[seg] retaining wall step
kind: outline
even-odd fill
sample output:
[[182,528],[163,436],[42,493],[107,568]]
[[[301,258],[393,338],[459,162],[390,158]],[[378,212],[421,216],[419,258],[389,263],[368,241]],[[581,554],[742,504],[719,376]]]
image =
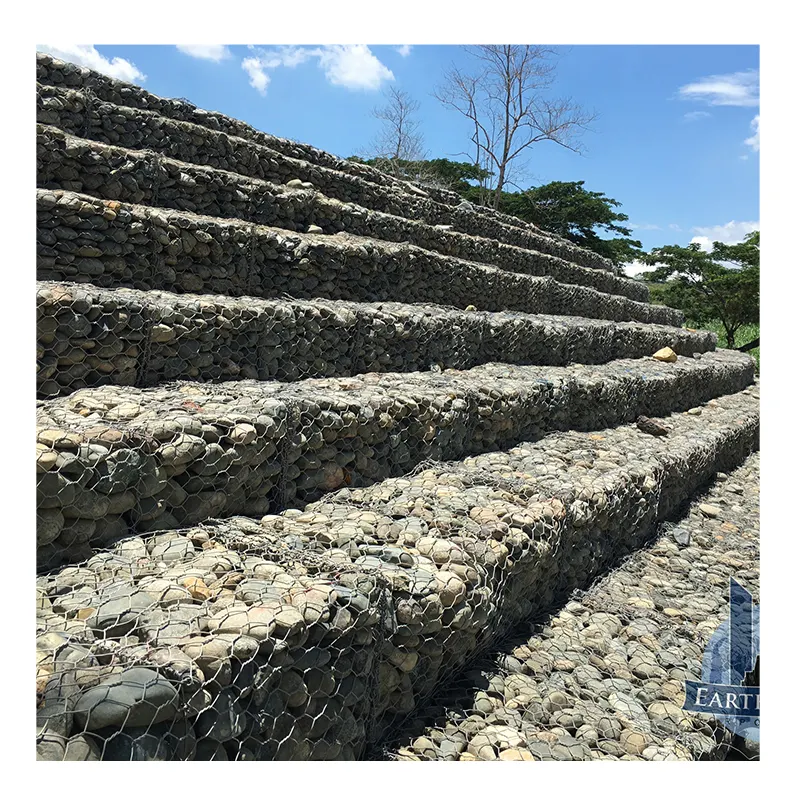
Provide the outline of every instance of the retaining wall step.
[[119,286],[184,292],[271,297],[283,295],[364,301],[424,302],[463,307],[470,305],[489,311],[509,310],[648,322],[680,326],[683,316],[679,310],[640,302],[587,287],[559,282],[551,277],[528,276],[442,255],[408,244],[394,244],[359,236],[304,234],[244,222],[85,196],[71,191],[37,190],[37,276],[42,280],[62,280],[88,282],[110,288]]
[[514,624],[548,607],[560,593],[584,586],[622,555],[636,548],[706,479],[741,462],[757,443],[758,408],[751,389],[703,407],[701,415],[672,415],[670,436],[655,439],[630,426],[587,433],[558,433],[514,449],[426,469],[413,477],[390,480],[368,489],[344,491],[308,509],[254,521],[238,518],[154,536],[126,538],[80,565],[39,577],[37,589],[37,749],[40,760],[109,760],[354,759],[392,730],[393,722],[426,702],[431,693]]
[[714,350],[716,335],[707,331],[690,331],[674,327],[510,312],[462,311],[441,306],[334,301],[266,300],[251,297],[233,298],[216,295],[182,295],[154,290],[104,289],[84,284],[38,282],[37,287],[37,393],[43,399],[83,388],[110,384],[145,387],[176,379],[215,381],[243,379],[292,381],[312,377],[347,376],[367,372],[397,372],[448,368],[463,369],[493,361],[515,364],[564,365],[571,363],[603,363],[617,359],[645,357],[668,345],[681,356]]
[[[37,89],[37,121],[82,138],[139,151],[150,150],[188,163],[220,169],[279,184],[295,180],[311,183],[315,189],[330,198],[377,211],[434,225],[452,225],[454,210],[409,192],[399,192],[342,172],[283,155],[277,151],[249,140],[186,122],[178,122],[153,112],[107,103],[80,92],[39,85]],[[472,236],[496,236],[501,243],[508,240],[507,231],[495,229],[497,223],[488,230],[473,213],[458,224],[457,230]],[[512,228],[509,244],[518,245],[513,250],[528,249],[540,251],[542,237],[522,237],[519,228]],[[531,260],[540,268],[556,257],[531,259],[528,253],[515,252],[518,261]],[[576,247],[559,252],[559,257],[572,256]],[[545,253],[553,248],[552,239],[544,239]]]
[[693,502],[687,514],[661,530],[657,541],[636,553],[585,592],[577,592],[564,608],[536,624],[525,625],[496,651],[449,684],[387,750],[387,757],[413,761],[424,760],[709,760],[734,756],[751,758],[758,753],[758,742],[747,741],[705,714],[684,710],[685,680],[702,680],[701,663],[710,637],[729,614],[729,582],[732,577],[759,598],[759,456],[755,453],[730,475],[722,474],[708,492]]
[[[40,126],[40,140],[57,152],[41,153],[39,176],[40,185],[83,191],[83,180],[92,186],[92,169],[98,158],[74,148],[76,143],[92,144],[106,158],[126,158],[128,191],[138,192],[137,183],[148,187],[150,192],[129,198],[116,192],[117,180],[107,180],[105,190],[117,199],[148,200],[148,205],[158,205],[154,198],[161,197],[161,180],[171,183],[168,173],[173,173],[183,190],[175,195],[174,207],[264,222],[253,214],[271,214],[267,219],[281,221],[281,227],[304,231],[313,223],[329,234],[344,231],[396,242],[407,242],[448,255],[491,265],[514,272],[537,275],[550,275],[561,280],[600,289],[646,302],[649,294],[646,284],[602,271],[593,270],[554,256],[505,244],[499,240],[452,231],[449,226],[433,226],[418,218],[408,218],[364,205],[340,201],[315,184],[292,185],[259,177],[252,177],[211,164],[190,163],[183,147],[177,148],[179,158],[148,150],[126,148],[76,137],[50,126]],[[220,207],[208,205],[214,198],[195,198],[196,188],[185,177],[196,178],[195,169],[200,169],[200,183],[220,181],[224,175],[240,187],[240,193],[232,198],[238,211],[221,213]],[[282,205],[281,211],[263,209],[265,195],[279,195],[268,202]],[[256,194],[254,202],[246,202],[250,191]],[[223,208],[230,198],[223,194]]]
[[[291,230],[306,231],[313,223],[329,234],[344,230],[394,242],[407,242],[447,255],[489,264],[508,271],[537,275],[548,275],[564,281],[584,285],[646,302],[650,292],[645,284],[603,271],[593,270],[554,256],[506,244],[499,240],[452,231],[449,226],[434,226],[414,217],[408,218],[360,204],[345,202],[328,195],[323,188],[309,182],[299,186],[245,175],[216,166],[190,163],[181,146],[177,151],[178,159],[151,150],[131,149],[75,137],[56,128],[41,125],[40,140],[57,152],[41,152],[39,179],[40,185],[84,191],[83,185],[92,186],[96,155],[75,150],[75,142],[92,143],[106,159],[124,158],[128,162],[125,168],[127,192],[134,191],[134,196],[118,193],[116,180],[107,180],[103,196],[155,205],[162,192],[162,180],[168,185],[177,179],[180,192],[173,186],[171,207],[280,225]],[[217,198],[223,205],[214,205],[214,198],[196,198],[197,187],[188,181],[199,179],[201,184],[219,182],[225,177],[240,187],[232,199],[225,192]],[[137,184],[149,187],[146,194],[139,193]],[[278,195],[265,201],[263,195]],[[252,202],[247,202],[251,191],[254,195]],[[227,163],[230,159],[211,159]],[[281,208],[269,208],[277,203]]]
[[[204,111],[184,101],[163,99],[132,85],[115,81],[97,73],[37,54],[37,79],[40,83],[84,89],[83,94],[114,105],[151,112],[168,119],[200,126],[208,130],[235,136],[268,148],[274,153],[306,163],[305,169],[319,175],[319,169],[335,171],[342,174],[335,181],[347,191],[374,194],[382,187],[384,198],[413,210],[412,217],[430,219],[435,224],[452,224],[456,229],[514,243],[558,256],[594,269],[613,270],[613,264],[607,259],[515,217],[468,203],[455,193],[431,187],[416,186],[373,168],[338,158],[313,147],[263,133],[246,124],[217,113]],[[43,94],[48,100],[40,105],[47,115],[79,111],[81,102],[72,95],[70,102],[51,101],[62,94],[58,89],[46,89]],[[117,116],[127,116],[124,110],[116,110]]]
[[557,430],[585,430],[689,408],[718,396],[741,390],[753,381],[754,360],[734,351],[720,351],[665,364],[651,359],[621,360],[598,366],[537,367],[488,364],[464,371],[371,374],[348,378],[311,379],[290,384],[247,381],[212,384],[182,383],[150,389],[111,387],[80,390],[68,396],[40,403],[37,419],[37,555],[41,566],[85,557],[88,547],[123,532],[175,528],[233,514],[259,515],[277,509],[303,505],[342,486],[363,486],[409,471],[426,460],[458,458],[509,446]]

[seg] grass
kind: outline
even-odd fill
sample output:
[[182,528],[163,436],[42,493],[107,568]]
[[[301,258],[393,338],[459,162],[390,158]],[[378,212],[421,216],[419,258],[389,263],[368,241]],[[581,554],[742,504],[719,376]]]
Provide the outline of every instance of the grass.
[[[759,336],[760,324],[748,324],[741,327],[737,332],[735,338],[735,345],[738,347],[745,345]],[[727,348],[727,341],[724,330],[720,322],[714,321],[709,323],[697,324],[687,321],[686,326],[692,328],[710,330],[718,334],[718,348]],[[756,348],[747,352],[754,358],[756,364],[756,371],[760,372],[760,348]]]

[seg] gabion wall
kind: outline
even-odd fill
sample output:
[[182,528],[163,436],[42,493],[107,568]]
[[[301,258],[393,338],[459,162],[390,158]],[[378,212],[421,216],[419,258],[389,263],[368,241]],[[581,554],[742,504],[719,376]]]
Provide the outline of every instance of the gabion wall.
[[731,577],[759,595],[758,530],[759,455],[755,453],[731,473],[719,473],[711,489],[692,500],[688,513],[660,527],[658,537],[595,582],[588,591],[577,591],[562,608],[535,620],[526,620],[493,650],[439,690],[387,748],[386,756],[403,760],[527,760],[569,761],[578,760],[709,760],[758,753],[758,743],[734,737],[711,715],[684,710],[685,680],[701,680],[705,649],[716,628],[728,617]]
[[84,390],[41,404],[37,416],[37,554],[41,567],[86,557],[88,546],[100,546],[127,532],[180,527],[231,514],[259,515],[275,509],[301,505],[342,486],[361,486],[404,473],[428,459],[452,459],[502,448],[556,430],[585,430],[692,407],[710,398],[744,389],[753,379],[753,360],[742,353],[716,352],[666,365],[649,359],[616,361],[602,366],[522,367],[488,364],[464,372],[384,373],[337,379],[311,379],[291,384],[244,381],[215,384],[182,383],[150,389],[111,387]]
[[[734,466],[758,444],[758,407],[750,356],[714,351],[714,334],[680,329],[681,312],[648,304],[647,286],[613,274],[611,262],[519,220],[464,202],[452,192],[414,185],[308,147],[259,132],[244,124],[38,54],[37,66],[37,389],[37,457],[37,756],[44,760],[349,760],[371,755],[440,689],[517,625],[582,589],[646,540],[711,474]],[[682,356],[673,364],[645,357],[667,344]]]
[[[343,234],[334,236],[297,233],[266,227],[260,223],[294,225],[281,217],[283,206],[264,208],[256,216],[258,225],[99,199],[61,191],[37,191],[37,274],[41,280],[74,280],[112,287],[126,285],[132,288],[235,295],[313,297],[323,295],[330,299],[434,303],[464,307],[471,305],[489,311],[514,310],[529,313],[565,314],[621,321],[630,320],[680,326],[684,317],[679,311],[544,277],[527,276],[445,256],[406,244],[399,245]],[[81,187],[103,194],[119,194],[109,162],[102,173],[80,182]],[[243,198],[238,209],[215,206],[204,210],[225,215],[250,213]],[[197,194],[206,204],[220,193],[209,187]],[[174,184],[175,199],[166,204],[177,205],[185,187]],[[64,184],[66,172],[57,174],[52,181]],[[295,192],[286,191],[313,201],[309,192]]]
[[240,518],[152,536],[127,538],[82,564],[40,577],[37,584],[37,749],[40,759],[109,760],[353,759],[409,713],[460,667],[512,626],[576,587],[585,586],[619,556],[642,544],[654,527],[709,476],[741,460],[757,443],[758,404],[741,394],[710,403],[699,415],[673,416],[670,439],[655,439],[630,426],[588,434],[564,433],[502,453],[437,466],[366,489],[343,491],[307,509],[253,521]]
[[209,295],[180,295],[153,290],[103,289],[84,285],[38,282],[37,287],[37,391],[44,398],[92,386],[112,384],[144,387],[175,379],[214,381],[240,379],[291,381],[311,377],[347,376],[362,373],[454,368],[461,369],[492,361],[516,364],[562,365],[572,362],[588,364],[648,356],[666,345],[682,356],[714,350],[716,335],[707,331],[691,331],[673,327],[509,312],[466,312],[439,306],[392,303],[370,304],[331,301],[267,300]]
[[[363,197],[371,198],[365,205],[377,208],[385,206],[402,208],[408,216],[426,220],[432,224],[448,224],[465,233],[487,237],[561,257],[568,261],[595,269],[610,270],[614,268],[609,260],[516,218],[465,203],[453,193],[418,188],[406,182],[394,179],[373,168],[342,160],[309,146],[270,136],[223,115],[198,109],[189,103],[177,100],[164,100],[139,88],[37,53],[37,82],[85,88],[84,94],[116,105],[116,116],[127,116],[123,106],[154,112],[165,119],[187,122],[212,131],[221,131],[270,149],[272,158],[292,159],[301,173],[323,179],[330,186],[335,186],[344,200],[360,202]],[[49,115],[56,115],[63,110],[75,113],[84,104],[69,92],[69,101],[60,100],[68,95],[55,89],[36,87],[41,98],[40,107]],[[54,97],[61,102],[51,102]],[[379,187],[386,187],[381,194]]]
[[[450,230],[445,226],[432,226],[420,221],[384,213],[330,198],[316,190],[310,183],[284,185],[175,160],[148,150],[130,150],[77,138],[43,125],[40,138],[45,148],[61,145],[61,151],[70,142],[70,153],[81,156],[80,161],[57,153],[41,153],[39,185],[93,193],[91,179],[88,183],[66,176],[82,176],[99,157],[128,160],[137,182],[127,181],[123,192],[115,180],[108,180],[103,195],[112,199],[146,203],[271,224],[275,223],[289,230],[306,231],[311,224],[319,225],[328,234],[344,231],[398,243],[411,244],[448,256],[491,265],[508,271],[539,276],[549,275],[563,282],[581,285],[647,302],[650,293],[645,285],[613,274],[586,268],[559,258],[485,238],[473,237]],[[221,184],[233,180],[244,194],[255,190],[257,196],[274,195],[265,208],[265,199],[255,209],[244,197],[234,193],[234,206],[224,205],[230,198],[224,192],[221,196],[225,213],[217,213],[213,198],[196,198],[197,191],[181,174],[200,179],[201,184]],[[177,177],[181,182],[167,195],[160,194],[161,177],[169,184]],[[139,191],[137,183],[148,186],[148,180],[153,191],[146,195]]]

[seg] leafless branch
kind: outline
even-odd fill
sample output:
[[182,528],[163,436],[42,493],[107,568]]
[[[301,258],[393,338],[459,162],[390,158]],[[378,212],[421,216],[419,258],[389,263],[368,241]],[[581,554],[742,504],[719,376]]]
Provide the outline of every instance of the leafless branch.
[[499,207],[502,190],[514,173],[520,173],[520,158],[535,142],[552,141],[574,152],[582,153],[581,136],[589,127],[595,116],[570,99],[550,99],[546,93],[554,81],[555,65],[552,60],[556,52],[546,47],[527,45],[484,45],[465,49],[472,55],[477,67],[472,75],[454,66],[446,73],[444,82],[433,95],[445,106],[457,111],[469,120],[471,128],[471,140],[474,150],[473,163],[494,173],[492,189],[495,208]]
[[424,158],[423,136],[419,128],[419,123],[415,116],[419,109],[419,103],[406,92],[392,86],[385,91],[386,104],[372,109],[372,116],[382,123],[380,131],[371,146],[371,156],[386,161],[389,168],[401,161],[416,161]]

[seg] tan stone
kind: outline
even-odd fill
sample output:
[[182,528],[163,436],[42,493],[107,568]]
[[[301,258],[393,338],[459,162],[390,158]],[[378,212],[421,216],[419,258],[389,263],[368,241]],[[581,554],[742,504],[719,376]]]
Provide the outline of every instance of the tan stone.
[[182,584],[190,593],[195,600],[207,600],[211,595],[211,591],[201,578],[193,577],[188,577],[183,580]]
[[653,358],[661,362],[670,363],[677,361],[677,354],[669,347],[664,347],[653,354]]
[[700,504],[698,508],[701,513],[705,516],[711,518],[717,518],[721,514],[721,510],[719,507],[708,504]]
[[620,735],[620,741],[625,752],[631,755],[640,755],[651,742],[647,734],[629,729],[624,729]]
[[526,750],[515,748],[511,748],[501,752],[499,756],[499,760],[508,761],[533,761],[535,760],[532,754]]

